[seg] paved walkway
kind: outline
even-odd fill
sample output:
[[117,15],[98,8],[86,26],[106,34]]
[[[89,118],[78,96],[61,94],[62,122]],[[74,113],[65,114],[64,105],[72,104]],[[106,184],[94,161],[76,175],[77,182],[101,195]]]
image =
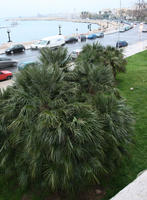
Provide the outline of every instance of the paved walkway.
[[124,53],[125,57],[128,57],[140,52],[141,52],[147,49],[147,40],[144,41],[140,42],[139,42],[135,44],[131,45],[130,45],[124,49]]

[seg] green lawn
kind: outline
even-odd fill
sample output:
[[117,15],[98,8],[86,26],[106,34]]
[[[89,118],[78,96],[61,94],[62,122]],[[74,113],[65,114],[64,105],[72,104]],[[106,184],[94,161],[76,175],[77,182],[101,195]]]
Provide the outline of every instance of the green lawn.
[[[125,162],[122,166],[116,173],[113,179],[111,179],[109,183],[109,187],[107,189],[107,194],[105,198],[107,200],[114,195],[123,188],[129,183],[134,180],[139,172],[145,169],[147,169],[147,51],[144,51],[128,58],[127,72],[124,74],[119,74],[117,78],[118,84],[118,88],[120,89],[121,95],[127,99],[127,103],[132,109],[134,113],[136,119],[135,130],[135,144],[131,152],[130,158],[127,160]],[[130,88],[135,88],[131,92]]]
[[[119,191],[130,182],[135,179],[137,174],[141,171],[147,168],[147,51],[143,51],[145,52],[140,53],[128,58],[127,73],[121,74],[117,77],[118,85],[119,90],[120,89],[121,93],[127,100],[128,105],[131,107],[135,114],[136,121],[135,130],[135,139],[136,143],[131,150],[131,154],[130,158],[125,161],[120,169],[118,169],[113,178],[109,180],[109,188],[107,185],[106,195],[105,199],[107,200]],[[18,186],[14,182],[13,180],[5,181],[1,176],[0,183],[0,200],[20,200],[23,192],[19,190]],[[131,92],[130,88],[135,88]],[[33,199],[37,200],[37,197],[33,198]]]

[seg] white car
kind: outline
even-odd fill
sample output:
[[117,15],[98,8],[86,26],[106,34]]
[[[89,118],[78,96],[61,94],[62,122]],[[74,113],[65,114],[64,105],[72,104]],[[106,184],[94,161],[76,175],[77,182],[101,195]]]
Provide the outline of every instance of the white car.
[[35,42],[34,44],[31,44],[30,48],[33,50],[37,50],[38,48],[39,43],[40,45],[40,41],[37,41],[39,42]]
[[40,49],[46,47],[51,48],[55,48],[61,46],[65,44],[65,39],[63,35],[59,35],[55,36],[51,36],[46,38],[44,38],[37,43],[31,46],[33,50],[34,49]]

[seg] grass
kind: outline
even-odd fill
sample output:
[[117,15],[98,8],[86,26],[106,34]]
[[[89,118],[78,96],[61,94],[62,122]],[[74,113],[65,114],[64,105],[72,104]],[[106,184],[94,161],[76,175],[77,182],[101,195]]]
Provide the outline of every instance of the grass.
[[[127,99],[127,104],[131,107],[135,114],[136,121],[135,130],[135,139],[136,143],[131,150],[131,158],[125,160],[125,161],[112,177],[107,184],[105,200],[107,200],[114,195],[129,183],[135,179],[137,174],[141,171],[147,168],[147,121],[146,123],[147,117],[147,51],[143,52],[135,55],[128,58],[127,73],[125,74],[119,74],[117,78],[118,80],[118,88],[120,89],[121,95]],[[18,188],[13,180],[7,181],[1,177],[0,182],[0,200],[19,200],[22,198],[23,192]],[[43,199],[36,196],[32,197],[32,200],[36,200]],[[134,90],[130,90],[130,88],[134,88]]]
[[[110,180],[109,181],[109,187],[107,187],[107,194],[105,198],[103,199],[107,200],[111,198],[113,196],[119,191],[135,179],[138,173],[145,169],[147,169],[147,51],[144,51],[128,58],[127,59],[128,63],[127,68],[127,73],[123,74],[119,74],[117,78],[118,80],[118,87],[121,93],[121,95],[127,99],[127,103],[132,109],[134,113],[136,121],[135,128],[135,144],[131,150],[131,154],[129,159],[125,160],[123,164],[120,169],[118,169],[114,177]],[[131,91],[130,88],[134,88]]]

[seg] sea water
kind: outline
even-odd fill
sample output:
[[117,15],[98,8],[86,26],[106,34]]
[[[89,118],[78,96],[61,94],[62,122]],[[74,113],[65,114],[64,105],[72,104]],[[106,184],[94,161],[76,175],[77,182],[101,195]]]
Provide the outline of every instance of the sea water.
[[[55,21],[19,21],[16,23],[18,24],[13,26],[12,23],[14,22],[10,21],[0,20],[0,44],[4,43],[8,41],[8,36],[7,32],[9,29],[11,40],[14,42],[22,42],[35,40],[39,40],[45,37],[57,35],[59,32],[59,24],[61,27],[61,33],[66,36],[68,36],[74,34],[78,34],[87,33],[88,31],[88,23],[77,23],[73,22]],[[93,29],[91,30],[97,29],[100,27],[96,24],[92,24],[91,28]]]

